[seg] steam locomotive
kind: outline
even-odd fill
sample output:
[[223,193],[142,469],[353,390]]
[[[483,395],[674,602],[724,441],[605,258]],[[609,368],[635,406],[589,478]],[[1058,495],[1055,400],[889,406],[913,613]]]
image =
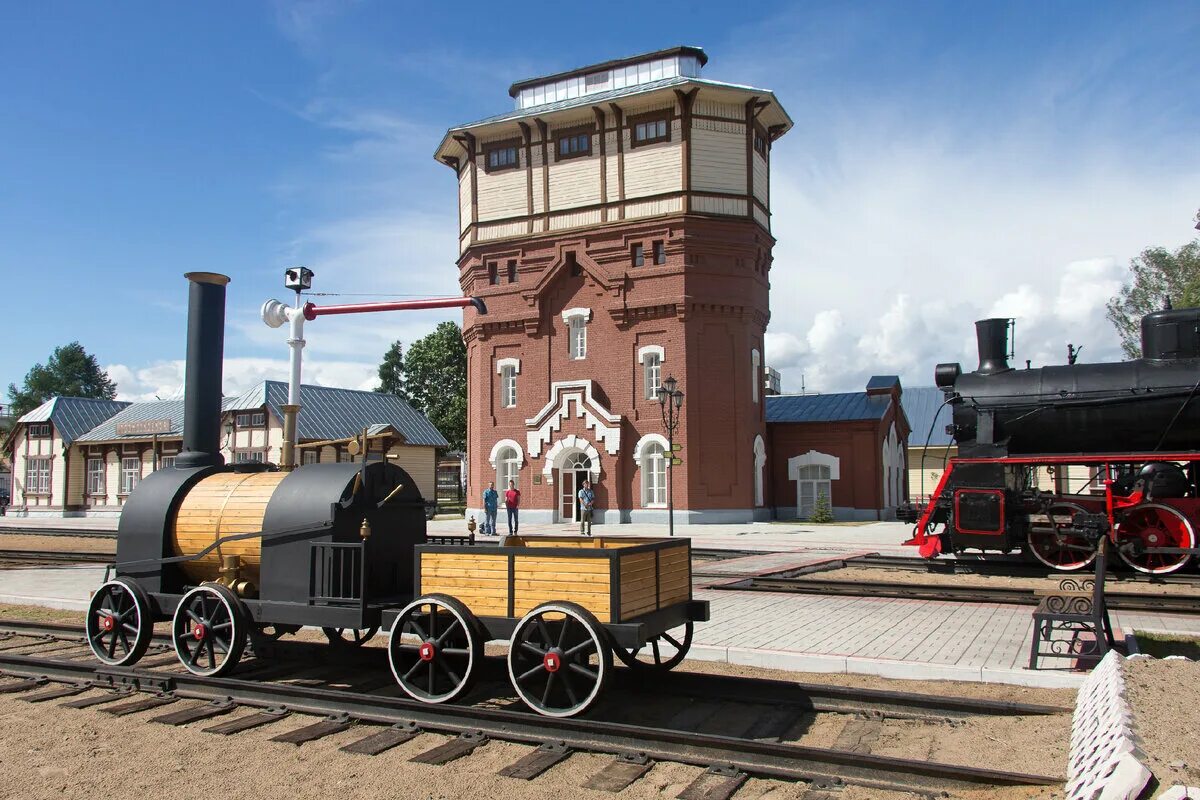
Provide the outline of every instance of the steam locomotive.
[[[1196,533],[1200,515],[1200,308],[1166,309],[1141,319],[1142,357],[1133,361],[1015,369],[1009,366],[1009,319],[986,319],[975,323],[980,365],[968,374],[955,362],[936,366],[935,378],[953,418],[947,429],[958,445],[958,455],[950,460],[927,507],[902,509],[901,518],[917,524],[911,543],[926,556],[970,550],[1009,552],[1020,550],[1053,570],[1077,571],[1094,562],[1101,536],[1108,536],[1118,557],[1136,571],[1159,574],[1181,570],[1197,552]],[[1072,486],[1070,470],[1085,473],[1084,484]]]
[[389,630],[388,664],[405,694],[423,703],[449,703],[467,694],[482,670],[485,641],[509,638],[508,671],[516,694],[538,713],[561,717],[583,713],[595,702],[612,671],[614,654],[632,670],[668,670],[682,661],[692,642],[693,623],[708,619],[708,602],[692,600],[690,540],[623,537],[508,537],[497,546],[427,542],[424,500],[411,476],[387,460],[312,464],[289,469],[267,464],[224,465],[219,446],[226,275],[190,272],[183,448],[173,465],[143,479],[123,507],[118,529],[115,574],[93,594],[84,626],[91,652],[109,668],[133,665],[147,652],[156,622],[168,622],[178,662],[194,675],[221,676],[236,668],[248,643],[254,647],[307,626],[324,628],[332,643],[359,645],[380,629]]

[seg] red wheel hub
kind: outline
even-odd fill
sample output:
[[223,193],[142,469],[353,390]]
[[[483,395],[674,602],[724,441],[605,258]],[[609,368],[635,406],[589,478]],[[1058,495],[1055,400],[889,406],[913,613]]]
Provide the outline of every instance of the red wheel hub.
[[108,615],[101,617],[100,626],[105,632],[111,632],[115,626],[115,621],[113,617]]
[[422,661],[429,662],[435,658],[436,654],[436,647],[430,642],[423,642],[418,649],[419,657]]
[[543,663],[544,667],[548,672],[553,673],[557,672],[562,667],[561,654],[551,651],[544,656]]
[[205,625],[201,623],[196,623],[193,628],[192,633],[193,638],[201,642],[207,635],[207,631]]

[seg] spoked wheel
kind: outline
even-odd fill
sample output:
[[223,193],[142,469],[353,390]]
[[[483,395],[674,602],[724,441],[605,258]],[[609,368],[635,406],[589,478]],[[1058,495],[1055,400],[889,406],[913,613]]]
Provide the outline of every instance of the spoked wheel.
[[153,621],[150,614],[148,599],[139,585],[132,580],[119,578],[107,582],[100,587],[90,600],[85,626],[88,643],[94,655],[105,664],[120,666],[135,663],[145,654],[153,635]]
[[[665,673],[683,661],[691,645],[693,637],[693,623],[690,619],[682,628],[677,628],[654,637],[641,647],[635,648],[614,647],[614,652],[625,665],[633,669]],[[663,644],[672,647],[674,652],[664,652]]]
[[461,602],[444,595],[432,594],[417,598],[402,610],[392,625],[388,649],[389,663],[395,679],[408,695],[419,701],[432,704],[450,702],[464,695],[474,684],[484,657],[483,637],[479,622]]
[[378,631],[378,626],[363,629],[343,628],[323,627],[322,629],[331,644],[358,647],[364,644],[375,636]]
[[248,625],[242,603],[232,591],[220,584],[204,584],[187,592],[180,601],[172,621],[173,642],[178,659],[188,671],[200,676],[219,676],[233,669],[240,659],[246,643]]
[[1053,570],[1066,572],[1080,570],[1091,564],[1097,556],[1097,544],[1086,537],[1067,531],[1072,527],[1075,514],[1088,512],[1082,507],[1073,503],[1058,503],[1047,508],[1048,526],[1051,530],[1036,531],[1031,528],[1027,537],[1028,553],[1039,562]]
[[1165,574],[1175,572],[1184,566],[1190,558],[1190,554],[1156,553],[1145,552],[1151,548],[1196,548],[1196,536],[1192,525],[1182,513],[1172,507],[1155,503],[1147,503],[1129,509],[1116,525],[1116,549],[1122,560],[1139,572],[1154,574]]
[[513,633],[507,661],[511,681],[520,698],[537,712],[547,716],[567,717],[582,713],[593,705],[612,671],[612,653],[606,631],[591,613],[574,603],[554,602],[539,605],[523,617]]

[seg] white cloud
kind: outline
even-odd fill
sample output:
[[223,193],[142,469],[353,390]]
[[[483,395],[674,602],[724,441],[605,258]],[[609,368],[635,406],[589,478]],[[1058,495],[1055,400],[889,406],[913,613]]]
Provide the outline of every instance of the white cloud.
[[[105,368],[118,385],[118,399],[129,401],[181,399],[183,395],[185,364],[183,360],[160,361],[146,367],[134,368],[121,364],[111,365]],[[304,384],[370,391],[377,385],[377,364],[349,361],[324,360],[311,363],[305,362],[302,380]],[[223,393],[227,396],[237,395],[255,386],[264,380],[288,381],[289,363],[287,359],[253,358],[225,358],[223,365]]]

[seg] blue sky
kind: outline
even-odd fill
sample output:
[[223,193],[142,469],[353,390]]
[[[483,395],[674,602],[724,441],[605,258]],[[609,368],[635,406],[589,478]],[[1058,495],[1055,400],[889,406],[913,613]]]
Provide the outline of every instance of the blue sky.
[[[910,385],[928,384],[936,361],[971,360],[971,320],[994,313],[1018,317],[1018,357],[1038,364],[1062,361],[1067,340],[1085,345],[1085,360],[1115,357],[1119,350],[1102,311],[1132,256],[1147,245],[1179,246],[1196,234],[1190,221],[1200,202],[1200,3],[753,3],[609,3],[607,19],[576,3],[528,15],[499,4],[423,4],[394,2],[56,3],[0,4],[0,276],[6,297],[0,387],[17,381],[57,345],[77,338],[107,366],[126,398],[171,394],[182,380],[184,271],[209,270],[230,274],[225,389],[234,392],[263,377],[286,377],[284,337],[256,319],[262,301],[280,296],[282,268],[303,263],[317,271],[317,291],[391,295],[456,294],[454,175],[430,157],[446,127],[506,110],[511,81],[681,43],[706,47],[708,77],[772,88],[798,124],[773,151],[773,227],[777,240],[767,361],[783,370],[787,390],[857,388],[871,373],[896,372]],[[451,313],[324,318],[309,327],[306,380],[367,388],[390,340],[412,341]]]

